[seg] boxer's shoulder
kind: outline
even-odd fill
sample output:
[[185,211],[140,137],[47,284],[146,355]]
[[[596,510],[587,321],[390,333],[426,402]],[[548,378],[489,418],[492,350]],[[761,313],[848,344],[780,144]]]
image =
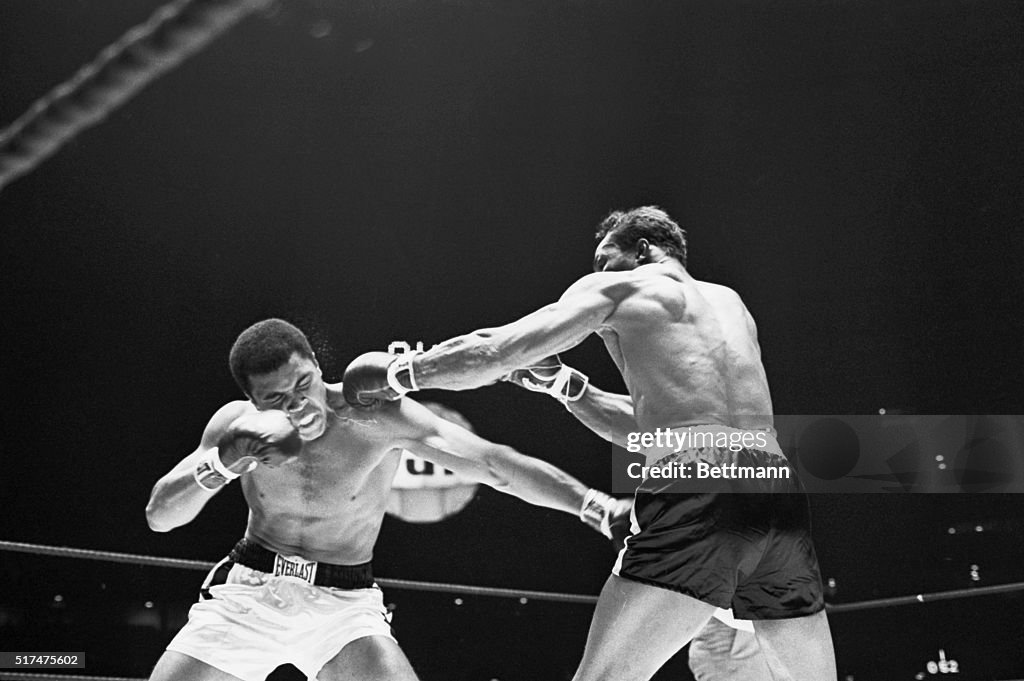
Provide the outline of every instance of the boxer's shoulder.
[[216,445],[218,441],[228,430],[231,424],[241,416],[257,412],[253,404],[246,400],[234,400],[223,405],[211,416],[204,429],[201,442],[204,447],[211,447]]
[[326,394],[326,399],[327,407],[336,413],[340,413],[348,405],[344,398],[343,391],[343,385],[341,382],[329,383],[324,382]]
[[566,291],[563,295],[563,299],[596,294],[618,303],[629,298],[650,285],[652,280],[649,276],[639,276],[636,269],[629,271],[615,271],[590,273],[576,280]]
[[368,426],[370,434],[365,436],[375,439],[386,438],[390,432],[401,426],[404,422],[402,404],[410,400],[404,398],[392,401],[380,400],[372,404],[363,406],[352,405],[347,402],[342,391],[343,383],[327,384],[327,407],[338,418],[336,426],[332,430],[340,429],[345,432],[363,432]]
[[705,298],[713,301],[717,303],[742,304],[742,299],[738,292],[727,286],[711,282],[698,280],[694,280],[694,284],[698,292]]
[[234,400],[223,405],[213,414],[209,422],[208,429],[217,429],[226,430],[230,424],[242,416],[258,413],[256,408],[249,400]]
[[687,292],[688,282],[680,279],[664,268],[652,264],[621,272],[597,273],[595,275],[610,275],[608,279],[601,283],[602,291],[616,302],[616,310],[615,319],[620,321],[637,318],[648,323],[654,323],[662,320],[661,311],[668,310],[676,317],[687,309]]

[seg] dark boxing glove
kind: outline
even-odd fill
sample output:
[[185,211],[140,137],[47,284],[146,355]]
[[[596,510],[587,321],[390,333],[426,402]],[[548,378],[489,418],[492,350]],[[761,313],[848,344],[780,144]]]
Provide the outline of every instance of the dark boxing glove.
[[398,355],[382,352],[370,352],[362,354],[350,363],[345,371],[343,381],[343,394],[348,404],[357,407],[369,407],[384,401],[395,401],[408,392],[418,389],[412,372],[412,359],[418,352],[413,351]]
[[217,447],[209,449],[200,460],[194,472],[194,476],[199,486],[208,491],[215,491],[227,483],[262,464],[273,467],[288,462],[301,452],[302,440],[284,412],[277,410],[269,410],[244,415],[234,420],[219,440]]
[[[231,423],[227,430],[218,442],[218,451],[221,462],[230,470],[240,472],[235,464],[247,458],[254,460],[259,464],[277,465],[286,462],[298,455],[302,447],[302,441],[297,431],[283,411],[277,410],[267,410],[241,416]],[[245,469],[251,469],[252,461],[246,464]]]

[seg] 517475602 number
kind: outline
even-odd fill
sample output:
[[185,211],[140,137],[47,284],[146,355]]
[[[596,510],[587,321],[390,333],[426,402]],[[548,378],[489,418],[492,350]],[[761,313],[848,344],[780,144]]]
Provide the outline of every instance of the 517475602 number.
[[9,652],[0,651],[0,669],[27,669],[85,668],[85,652],[54,652],[50,651],[38,652],[13,651]]

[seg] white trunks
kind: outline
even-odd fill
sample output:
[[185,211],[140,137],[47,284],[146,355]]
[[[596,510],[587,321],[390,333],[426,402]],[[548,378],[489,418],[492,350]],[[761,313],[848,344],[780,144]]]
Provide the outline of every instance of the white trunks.
[[231,559],[224,559],[210,573],[203,588],[204,598],[191,607],[187,623],[168,646],[167,650],[183,653],[246,681],[262,681],[278,666],[289,662],[313,680],[320,669],[350,642],[366,636],[384,636],[394,641],[380,587],[349,589],[315,586],[296,576],[275,576],[237,564],[232,565],[224,580],[224,569]]

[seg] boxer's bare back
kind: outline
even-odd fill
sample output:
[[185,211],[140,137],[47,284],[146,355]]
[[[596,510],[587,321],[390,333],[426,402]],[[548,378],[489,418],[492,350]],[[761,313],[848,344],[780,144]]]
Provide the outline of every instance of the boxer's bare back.
[[620,299],[597,332],[623,377],[633,401],[638,428],[648,430],[703,424],[719,424],[750,430],[767,429],[773,427],[771,401],[753,320],[737,293],[724,286],[697,280],[671,261],[603,275],[628,281],[631,293]]

